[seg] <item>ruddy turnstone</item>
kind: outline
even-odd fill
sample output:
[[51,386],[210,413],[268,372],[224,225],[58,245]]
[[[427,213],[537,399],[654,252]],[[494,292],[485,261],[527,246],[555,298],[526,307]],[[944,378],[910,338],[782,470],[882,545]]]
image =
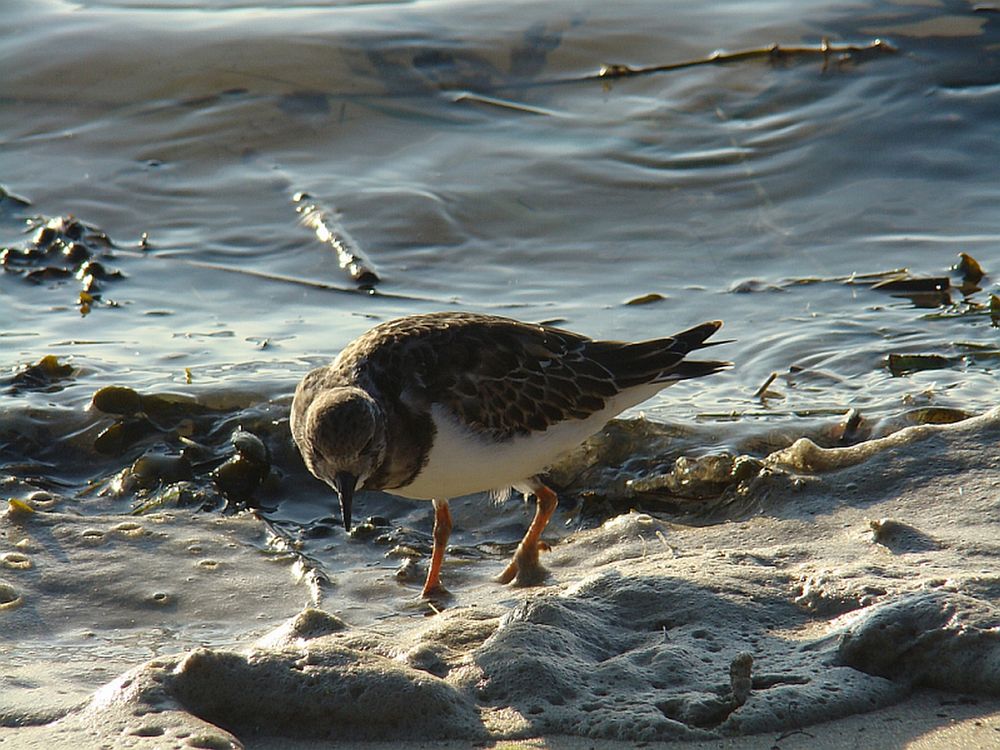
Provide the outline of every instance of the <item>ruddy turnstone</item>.
[[720,361],[684,361],[689,352],[709,345],[706,341],[723,323],[710,321],[669,337],[635,343],[594,340],[566,330],[491,315],[447,312],[415,315],[380,324],[350,343],[331,364],[309,372],[296,389],[291,412],[291,432],[310,472],[333,487],[339,497],[344,525],[350,531],[353,496],[360,489],[381,490],[408,498],[431,500],[435,511],[432,556],[422,596],[441,591],[440,570],[452,523],[447,499],[485,491],[502,492],[511,488],[537,497],[536,513],[511,562],[497,579],[500,583],[536,584],[545,576],[538,559],[541,535],[557,504],[556,494],[537,477],[540,472],[628,407],[641,403],[676,381],[712,374],[730,365]]

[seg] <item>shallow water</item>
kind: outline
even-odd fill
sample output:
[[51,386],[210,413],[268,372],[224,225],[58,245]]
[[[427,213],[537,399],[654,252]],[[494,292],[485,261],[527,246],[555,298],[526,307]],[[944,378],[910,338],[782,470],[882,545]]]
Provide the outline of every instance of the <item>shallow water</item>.
[[[996,403],[997,324],[989,306],[1000,255],[997,227],[998,17],[970,3],[673,3],[507,3],[435,2],[314,5],[157,2],[8,2],[0,34],[0,181],[10,196],[0,202],[0,244],[25,249],[39,217],[74,215],[114,242],[105,264],[125,278],[103,282],[87,315],[79,307],[81,283],[71,277],[28,282],[25,271],[0,273],[0,367],[12,373],[3,385],[0,460],[8,497],[27,497],[35,487],[57,494],[61,512],[113,516],[131,512],[137,493],[107,494],[112,479],[146,451],[176,455],[184,435],[205,446],[205,472],[230,455],[229,436],[240,425],[260,435],[271,452],[272,474],[255,496],[282,536],[332,578],[367,565],[386,569],[383,586],[347,596],[343,614],[361,622],[411,611],[412,592],[392,577],[400,561],[383,555],[394,539],[344,542],[328,493],[305,476],[288,444],[284,416],[297,379],[375,322],[404,314],[450,308],[498,312],[610,338],[654,337],[711,318],[724,318],[731,372],[674,387],[641,409],[671,427],[669,442],[629,444],[639,459],[668,464],[680,453],[747,452],[759,456],[800,436],[834,433],[850,408],[861,411],[868,435],[889,429],[915,408],[932,406],[975,414]],[[111,455],[94,452],[94,440],[116,417],[87,408],[94,393],[107,384],[194,399],[204,408],[156,419],[156,429]],[[525,510],[464,499],[456,503],[456,554],[492,570],[524,528]],[[715,51],[821,43],[862,44],[885,37],[899,52],[753,59],[607,81],[587,80],[604,62],[639,66],[703,59]],[[312,195],[371,258],[381,279],[373,290],[359,289],[296,214],[295,194]],[[988,274],[977,287],[913,300],[848,280],[907,267],[916,277],[948,277],[960,251],[974,256]],[[393,533],[418,550],[428,543],[430,507],[371,495],[358,512],[386,518]],[[50,380],[24,382],[14,373],[52,353],[73,370]],[[915,363],[934,369],[889,368],[889,354],[938,355]],[[194,636],[151,640],[153,654],[199,644]],[[237,617],[212,642],[240,638],[250,627]],[[572,497],[552,532],[580,523]],[[771,372],[779,373],[764,399],[753,396]]]

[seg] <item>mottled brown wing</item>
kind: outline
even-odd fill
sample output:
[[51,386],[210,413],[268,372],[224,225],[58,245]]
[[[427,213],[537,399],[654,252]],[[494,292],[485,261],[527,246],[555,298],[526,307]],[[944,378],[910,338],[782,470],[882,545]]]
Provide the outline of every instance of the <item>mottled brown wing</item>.
[[603,408],[607,399],[620,391],[609,370],[586,356],[586,349],[591,342],[583,336],[539,326],[493,325],[488,341],[477,341],[474,336],[462,342],[467,351],[467,367],[448,372],[448,396],[440,401],[469,423],[500,438],[542,430],[555,423],[569,419],[582,419]]
[[635,343],[595,341],[569,331],[538,325],[531,325],[501,317],[470,314],[433,314],[407,319],[405,331],[387,323],[380,332],[384,343],[391,343],[367,354],[383,373],[394,373],[379,386],[412,403],[441,403],[473,427],[501,438],[543,429],[566,419],[584,419],[605,406],[607,399],[627,388],[647,383],[694,377],[724,368],[725,362],[681,363],[684,356],[693,349],[704,345],[704,340],[719,327],[716,323],[705,324],[671,338]]

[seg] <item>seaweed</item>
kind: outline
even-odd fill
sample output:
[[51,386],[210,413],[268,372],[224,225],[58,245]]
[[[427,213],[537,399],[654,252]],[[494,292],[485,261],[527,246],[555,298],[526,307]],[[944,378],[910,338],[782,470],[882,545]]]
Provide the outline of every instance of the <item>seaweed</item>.
[[77,305],[81,315],[89,315],[95,303],[101,302],[110,307],[117,306],[113,301],[104,299],[102,289],[107,282],[115,282],[124,278],[124,274],[108,264],[114,257],[114,245],[107,234],[70,216],[61,216],[52,218],[36,217],[29,225],[34,232],[30,241],[22,248],[7,247],[0,249],[0,266],[5,272],[20,275],[27,281],[35,284],[56,286],[74,279],[79,283]]
[[[93,452],[120,465],[122,457],[130,462],[109,479],[92,478],[91,483],[103,494],[133,498],[133,513],[141,513],[167,505],[198,506],[206,510],[261,508],[260,497],[274,491],[279,476],[296,467],[304,472],[297,454],[287,448],[287,412],[267,403],[234,407],[230,400],[224,405],[213,405],[210,400],[169,393],[143,394],[125,386],[113,385],[98,389],[91,398],[91,411],[114,420],[102,428],[99,422],[85,432],[92,437]],[[283,464],[283,471],[274,472],[272,454],[276,450]]]
[[905,354],[889,353],[886,364],[892,375],[896,377],[924,370],[946,369],[951,366],[952,362],[949,358],[936,354]]
[[978,284],[984,278],[985,273],[977,260],[969,254],[962,252],[959,256],[959,261],[951,269],[961,274],[963,282],[963,286],[967,285],[974,290],[978,290]]
[[66,381],[71,379],[76,371],[72,365],[61,363],[56,356],[50,354],[42,357],[37,363],[20,366],[6,381],[9,386],[9,393],[14,394],[23,391],[33,391],[54,392],[62,389]]
[[271,465],[269,452],[263,442],[256,436],[238,426],[231,436],[233,454],[212,473],[212,478],[223,495],[232,500],[245,502],[251,499],[269,474]]
[[663,301],[667,298],[663,295],[658,293],[650,293],[629,299],[625,304],[628,306],[634,306],[647,305]]

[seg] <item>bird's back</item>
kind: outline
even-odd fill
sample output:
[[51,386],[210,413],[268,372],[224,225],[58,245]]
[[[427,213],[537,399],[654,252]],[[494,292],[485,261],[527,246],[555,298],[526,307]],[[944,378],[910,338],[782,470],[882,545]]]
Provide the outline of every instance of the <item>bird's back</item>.
[[399,399],[413,409],[424,410],[438,402],[471,428],[501,439],[544,429],[563,420],[584,419],[603,409],[612,398],[633,387],[703,376],[725,369],[729,363],[718,361],[686,361],[684,356],[702,347],[722,323],[710,321],[670,337],[636,343],[593,340],[579,334],[550,326],[528,324],[504,317],[467,313],[435,313],[408,317],[379,325],[347,347],[334,365],[387,400]]

